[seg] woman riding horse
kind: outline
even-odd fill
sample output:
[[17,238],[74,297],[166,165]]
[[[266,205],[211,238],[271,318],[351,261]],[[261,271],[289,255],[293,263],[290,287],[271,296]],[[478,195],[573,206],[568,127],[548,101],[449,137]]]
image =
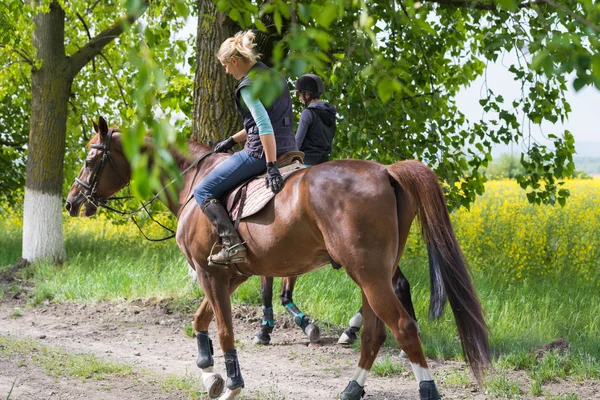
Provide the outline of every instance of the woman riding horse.
[[[443,192],[435,172],[418,161],[405,161],[386,166],[371,161],[341,160],[326,163],[292,173],[282,190],[282,180],[275,163],[276,155],[294,148],[291,126],[285,123],[291,112],[287,90],[267,111],[274,133],[261,135],[251,108],[258,106],[253,99],[242,94],[245,78],[236,91],[236,102],[243,113],[245,129],[220,145],[231,148],[237,139],[247,136],[248,143],[235,162],[198,143],[187,142],[193,160],[170,149],[182,173],[194,170],[194,174],[184,175],[183,185],[177,197],[169,196],[168,207],[178,218],[176,241],[196,273],[205,295],[193,321],[199,352],[197,364],[202,369],[202,379],[212,399],[226,389],[220,400],[238,399],[244,386],[236,350],[230,295],[250,276],[296,276],[316,270],[336,260],[361,289],[364,324],[359,362],[350,382],[340,395],[341,400],[359,400],[363,397],[366,380],[385,338],[387,325],[398,344],[407,354],[417,382],[421,400],[439,400],[440,396],[422,349],[416,323],[394,293],[393,280],[414,218],[418,216],[429,254],[431,293],[430,315],[440,316],[447,298],[452,309],[464,355],[479,382],[490,362],[487,329],[480,303],[471,282],[466,263],[450,221]],[[103,202],[125,186],[131,178],[131,166],[124,154],[120,133],[101,120],[91,141],[88,157],[68,195],[66,207],[72,216],[77,216],[84,204],[84,216],[92,216]],[[240,223],[239,231],[249,244],[247,252],[223,208],[215,198],[249,169],[254,175],[267,167],[267,179],[272,191],[282,191],[261,210]],[[252,69],[267,69],[250,58],[253,35],[242,34],[231,39],[221,62],[234,77],[242,78]],[[214,317],[217,323],[219,344],[223,352],[227,376],[226,382],[214,370],[212,343],[207,331]],[[209,193],[202,202],[206,216],[196,207],[189,205],[190,194],[195,186],[195,195]],[[214,224],[225,248],[216,257],[210,255],[214,236]],[[149,143],[141,149],[153,158],[155,150]],[[237,268],[223,268],[227,263],[245,259]],[[255,109],[254,115],[265,117],[265,113]]]
[[250,31],[240,32],[223,42],[218,52],[217,56],[227,73],[241,81],[235,89],[235,101],[238,112],[243,116],[244,129],[216,145],[215,152],[225,152],[232,148],[236,143],[246,141],[244,149],[228,158],[211,171],[194,190],[194,196],[202,210],[216,229],[223,245],[219,253],[208,256],[210,265],[219,266],[226,266],[231,263],[246,262],[246,249],[221,201],[224,195],[239,184],[263,172],[266,168],[267,174],[266,183],[275,194],[283,187],[283,180],[277,165],[277,157],[287,152],[297,150],[292,123],[292,104],[289,90],[284,78],[283,93],[268,107],[259,99],[252,98],[252,75],[270,69],[259,61],[260,56],[255,52],[254,33]]

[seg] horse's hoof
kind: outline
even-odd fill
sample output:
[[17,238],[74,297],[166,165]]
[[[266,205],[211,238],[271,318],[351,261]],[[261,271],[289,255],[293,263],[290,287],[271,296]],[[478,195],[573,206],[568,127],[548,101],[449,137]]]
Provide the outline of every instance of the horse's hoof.
[[343,400],[359,400],[364,397],[365,394],[364,387],[360,386],[355,380],[351,380],[338,399]]
[[232,390],[231,389],[227,389],[223,395],[218,399],[220,400],[232,400],[236,399],[241,392],[242,391],[242,387],[240,387]]
[[356,340],[357,338],[356,334],[352,333],[353,332],[347,333],[345,330],[339,338],[337,343],[343,345],[349,345],[353,344]]
[[253,343],[256,345],[269,345],[270,343],[270,336],[268,335],[262,335],[262,332],[258,332],[255,336],[253,340]]
[[223,378],[219,374],[215,373],[210,373],[206,374],[203,374],[202,379],[204,386],[206,389],[210,398],[215,399],[219,397],[223,392],[225,386],[225,382]]
[[311,343],[318,343],[320,340],[320,330],[318,326],[314,324],[310,323],[311,324],[307,325],[304,331],[310,342]]
[[421,381],[419,385],[420,400],[440,400],[440,395],[438,391],[434,381],[430,380],[431,381]]

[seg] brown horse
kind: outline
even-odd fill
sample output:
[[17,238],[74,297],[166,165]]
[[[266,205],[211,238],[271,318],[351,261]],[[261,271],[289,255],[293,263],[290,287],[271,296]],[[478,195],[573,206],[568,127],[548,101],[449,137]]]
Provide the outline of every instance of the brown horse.
[[[386,325],[409,358],[419,386],[420,399],[440,399],[423,353],[416,325],[394,293],[392,279],[403,251],[412,221],[418,215],[428,248],[432,289],[430,312],[440,314],[446,294],[452,309],[465,357],[479,381],[490,360],[486,324],[463,257],[450,222],[444,196],[435,173],[419,161],[405,161],[386,166],[374,162],[354,160],[333,161],[295,172],[286,181],[283,190],[260,212],[241,221],[238,231],[247,244],[247,262],[226,268],[209,266],[207,260],[213,244],[217,239],[214,229],[195,202],[189,200],[197,183],[228,155],[211,153],[209,147],[189,141],[192,159],[172,151],[180,169],[185,171],[201,154],[208,154],[184,176],[184,184],[177,199],[169,198],[166,204],[179,220],[176,238],[180,248],[193,268],[206,295],[195,315],[193,325],[196,331],[199,350],[198,366],[202,369],[202,379],[212,398],[218,396],[223,389],[223,378],[213,371],[212,345],[207,331],[212,319],[216,317],[220,347],[224,354],[227,375],[226,390],[220,399],[235,399],[244,386],[236,352],[231,311],[230,294],[251,275],[284,277],[301,275],[329,264],[330,258],[336,260],[361,289],[364,323],[358,367],[350,382],[341,394],[340,399],[360,399],[368,373],[386,336]],[[100,119],[85,163],[68,196],[66,207],[72,216],[78,216],[83,203],[85,216],[93,215],[99,204],[125,186],[131,175],[131,168],[122,151],[120,134]],[[153,148],[149,145],[144,149],[152,156]]]

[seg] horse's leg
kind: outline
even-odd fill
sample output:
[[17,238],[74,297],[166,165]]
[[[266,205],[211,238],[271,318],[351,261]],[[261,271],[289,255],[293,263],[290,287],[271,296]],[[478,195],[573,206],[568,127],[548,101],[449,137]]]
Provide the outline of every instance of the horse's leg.
[[[207,288],[202,285],[207,294],[194,316],[193,326],[197,333],[196,333],[199,355],[197,361],[197,365],[202,371],[202,380],[204,385],[208,392],[210,398],[217,398],[223,391],[224,382],[221,376],[213,371],[214,362],[213,355],[213,347],[212,342],[208,334],[208,328],[212,319],[215,314],[211,305]],[[228,390],[220,399],[227,400],[236,398],[241,391],[244,384],[237,360],[237,354],[235,350],[227,352],[223,349],[223,344],[220,333],[219,337],[224,354],[228,377],[227,384]],[[240,284],[247,280],[247,277],[238,276],[230,280],[228,290],[227,300]],[[217,317],[217,321],[219,329],[219,334],[221,331],[219,321],[219,317]],[[229,304],[229,318],[231,321],[231,309]],[[231,328],[231,335],[233,338],[233,331]]]
[[371,307],[375,313],[390,329],[399,346],[405,351],[411,364],[416,379],[419,385],[420,400],[439,400],[440,396],[428,367],[420,342],[416,321],[411,317],[398,300],[390,283],[380,279],[361,288],[364,292]]
[[[392,282],[395,294],[403,306],[414,320],[417,321],[410,293],[410,284],[399,267],[398,267],[392,279]],[[358,332],[362,326],[363,322],[362,307],[350,320],[348,326],[341,335],[338,341],[338,344],[349,345],[356,341]],[[406,359],[406,354],[402,350],[401,356]]]
[[201,377],[203,384],[207,391],[211,399],[217,398],[223,392],[225,383],[220,374],[214,372],[213,345],[208,332],[208,328],[214,315],[207,297],[205,297],[200,306],[194,315],[193,326],[196,332],[198,352],[197,365],[201,370]]
[[272,302],[273,292],[273,277],[261,277],[261,291],[263,306],[263,314],[261,328],[256,334],[254,340],[254,344],[268,345],[271,339],[270,335],[273,330],[275,321],[274,318]]
[[[392,283],[394,291],[397,297],[400,301],[402,305],[408,313],[415,321],[417,325],[417,330],[420,335],[420,328],[416,316],[414,309],[410,292],[410,285],[408,281],[398,266],[397,270],[392,279]],[[401,350],[400,355],[403,359],[407,359],[408,357],[404,350]]]
[[293,319],[296,324],[300,327],[309,339],[310,343],[317,343],[320,339],[320,330],[315,324],[311,323],[309,317],[302,312],[293,302],[293,291],[297,277],[286,277],[282,279],[282,285],[280,297],[282,304]]
[[363,305],[361,308],[361,315],[364,320],[364,327],[361,337],[361,353],[358,366],[351,380],[340,396],[340,400],[351,400],[360,399],[364,394],[364,387],[368,373],[372,367],[381,346],[385,340],[386,336],[386,330],[385,325],[374,313],[369,304],[365,295],[363,293]]

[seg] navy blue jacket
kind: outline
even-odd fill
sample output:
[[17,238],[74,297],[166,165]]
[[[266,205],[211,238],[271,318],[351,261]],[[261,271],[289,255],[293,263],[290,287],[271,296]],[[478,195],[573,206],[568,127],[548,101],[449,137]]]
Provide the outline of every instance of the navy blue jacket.
[[[298,150],[294,138],[294,134],[292,122],[292,104],[289,89],[283,76],[280,75],[284,87],[283,91],[277,99],[268,107],[264,104],[273,128],[276,142],[277,157],[287,152]],[[256,69],[266,70],[270,69],[265,64],[259,61],[255,63],[247,74],[238,85],[235,92],[235,99],[237,110],[243,118],[243,122],[247,135],[245,150],[251,155],[255,157],[262,158],[264,154],[264,150],[260,140],[258,128],[250,112],[242,103],[240,90],[244,87],[252,85],[249,75]]]
[[337,110],[328,103],[320,101],[311,104],[302,111],[298,128],[295,140],[299,150],[305,153],[304,162],[310,165],[315,165],[329,160],[332,149],[333,139],[336,129],[336,118]]

